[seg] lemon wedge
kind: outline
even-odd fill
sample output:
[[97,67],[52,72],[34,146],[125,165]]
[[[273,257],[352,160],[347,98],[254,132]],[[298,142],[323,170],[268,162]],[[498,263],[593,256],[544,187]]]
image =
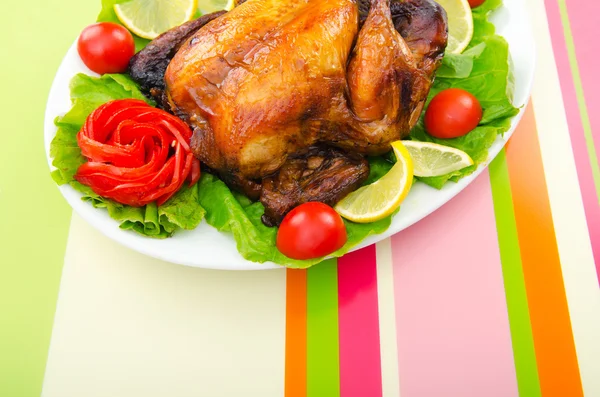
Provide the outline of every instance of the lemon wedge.
[[474,163],[470,156],[466,153],[458,149],[430,142],[408,141],[403,141],[404,145],[408,151],[412,159],[414,166],[414,175],[421,177],[432,177],[444,175],[464,168],[473,165]]
[[458,54],[462,53],[469,44],[473,36],[474,28],[471,8],[467,0],[436,0],[446,11],[448,18],[448,44],[446,48],[446,53]]
[[198,8],[200,12],[204,15],[210,13],[223,10],[229,11],[234,8],[237,4],[236,0],[198,0]]
[[192,19],[198,8],[197,0],[133,0],[114,5],[114,9],[116,14],[121,23],[136,35],[151,40],[163,33]]
[[413,177],[413,163],[408,151],[401,141],[396,141],[391,144],[398,162],[381,178],[377,181],[369,185],[362,187],[351,193],[339,202],[335,207],[336,211],[343,217],[351,221],[359,223],[368,223],[376,221],[386,217],[393,213],[400,205],[407,195],[412,185]]

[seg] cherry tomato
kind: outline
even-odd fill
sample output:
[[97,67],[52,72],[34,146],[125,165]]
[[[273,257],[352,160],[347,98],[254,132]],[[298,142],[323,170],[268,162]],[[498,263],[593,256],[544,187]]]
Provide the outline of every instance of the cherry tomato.
[[82,60],[87,67],[98,74],[115,73],[122,73],[126,71],[128,67],[130,59],[135,54],[135,45],[133,37],[127,29],[120,25],[108,22],[104,22],[91,25],[85,28],[82,32],[78,40],[78,51]]
[[277,248],[289,258],[301,260],[319,258],[332,253],[342,247],[347,242],[347,233],[343,220],[335,210],[326,204],[318,202],[310,202],[298,206],[287,214],[280,226],[277,236]]
[[468,0],[470,7],[473,8],[477,7],[481,5],[486,1],[484,0]]
[[427,132],[434,137],[443,139],[460,137],[473,130],[480,123],[482,116],[482,109],[478,100],[471,94],[464,90],[456,88],[450,88],[439,93],[432,99],[425,113],[424,121]]

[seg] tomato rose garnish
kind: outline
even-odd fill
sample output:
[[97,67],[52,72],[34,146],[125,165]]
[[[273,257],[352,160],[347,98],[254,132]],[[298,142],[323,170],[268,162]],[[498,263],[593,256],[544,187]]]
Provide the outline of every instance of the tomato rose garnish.
[[188,125],[178,118],[160,109],[155,108],[140,100],[128,99],[108,102],[91,113],[76,137],[83,156],[89,161],[79,167],[74,179],[87,186],[99,195],[127,205],[139,207],[155,201],[159,205],[164,203],[180,189],[186,180],[192,185],[200,179],[200,162],[193,156],[189,145],[192,133]]

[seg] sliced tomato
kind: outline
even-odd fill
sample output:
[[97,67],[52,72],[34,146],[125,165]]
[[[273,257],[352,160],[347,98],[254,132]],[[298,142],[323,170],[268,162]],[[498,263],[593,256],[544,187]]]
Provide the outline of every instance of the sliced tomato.
[[189,142],[192,135],[190,128],[180,119],[162,110],[154,108],[142,101],[133,99],[112,101],[101,106],[90,115],[77,135],[77,140],[83,155],[88,161],[79,167],[74,179],[92,188],[97,194],[128,205],[142,206],[154,201],[161,205],[174,195],[187,180],[193,185],[200,179],[200,164],[191,152]]

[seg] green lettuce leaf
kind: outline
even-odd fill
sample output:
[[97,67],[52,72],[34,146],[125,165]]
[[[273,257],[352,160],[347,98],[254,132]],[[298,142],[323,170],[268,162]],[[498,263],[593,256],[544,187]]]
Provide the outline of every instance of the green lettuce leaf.
[[483,42],[466,50],[460,54],[446,54],[443,59],[442,65],[438,70],[436,74],[437,78],[454,78],[456,79],[469,77],[473,69],[474,60],[481,55],[485,48],[486,43]]
[[473,9],[474,18],[478,18],[479,17],[487,19],[488,13],[498,8],[502,5],[502,0],[486,0],[482,5]]
[[[235,194],[218,178],[209,174],[204,174],[200,182],[200,203],[206,211],[206,222],[221,232],[232,233],[236,241],[238,250],[245,259],[256,262],[263,263],[269,261],[292,268],[307,268],[320,262],[326,258],[299,261],[291,259],[283,255],[276,247],[276,238],[278,229],[265,226],[260,219],[265,209],[260,202],[252,202],[243,196]],[[331,255],[333,257],[339,257],[346,253],[369,235],[382,233],[390,226],[392,216],[390,216],[376,222],[368,224],[361,224],[345,221],[349,241],[342,248]]]
[[[520,111],[512,105],[513,79],[510,64],[508,45],[505,39],[495,34],[495,26],[488,21],[489,13],[501,5],[501,0],[487,0],[484,5],[473,10],[474,22],[474,37],[466,51],[458,55],[447,54],[427,100],[429,101],[441,91],[450,88],[461,88],[471,93],[478,98],[484,111],[482,119],[478,127],[466,135],[455,139],[438,139],[430,135],[424,130],[423,116],[410,133],[410,139],[427,142],[433,142],[463,150],[471,156],[476,165],[442,176],[416,179],[440,190],[448,181],[456,182],[461,178],[474,172],[477,166],[487,159],[489,149],[495,141],[498,135],[508,131],[511,119]],[[465,76],[466,71],[470,72]]]
[[372,183],[376,181],[385,175],[392,167],[396,160],[391,151],[389,155],[384,156],[370,157],[368,158],[370,166],[370,172],[369,176],[363,185],[367,185]]
[[111,217],[120,223],[120,228],[133,230],[146,236],[157,238],[167,238],[179,229],[193,230],[203,219],[205,212],[198,202],[198,183],[191,187],[184,186],[168,201],[161,206],[150,204],[141,208],[127,206],[99,196],[88,187],[75,181],[74,176],[79,166],[85,162],[77,143],[76,135],[91,112],[101,105],[112,100],[131,98],[144,100],[154,106],[152,101],[143,96],[135,82],[125,75],[109,74],[97,78],[78,73],[72,80],[70,86],[73,106],[67,114],[54,120],[58,130],[51,144],[50,153],[56,168],[51,174],[56,183],[60,185],[69,184],[84,195],[81,198],[97,208],[105,208]]
[[97,208],[105,208],[111,217],[120,223],[120,228],[135,231],[143,235],[156,238],[168,238],[178,229],[193,230],[198,226],[204,217],[205,211],[199,204],[199,183],[189,187],[185,184],[169,201],[158,207],[153,203],[140,208],[124,205],[102,197],[93,192],[90,188],[75,181],[71,181],[71,186],[85,195],[81,198]]

